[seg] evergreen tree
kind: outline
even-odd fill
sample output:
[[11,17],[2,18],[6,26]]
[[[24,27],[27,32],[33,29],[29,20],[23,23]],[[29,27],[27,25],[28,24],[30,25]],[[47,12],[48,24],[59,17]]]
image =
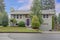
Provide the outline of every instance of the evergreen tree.
[[7,26],[8,24],[8,15],[5,13],[7,12],[5,12],[2,19],[2,24],[3,26]]
[[52,16],[52,28],[53,30],[55,25],[54,20],[54,16]]
[[42,6],[42,10],[53,9],[55,9],[55,0],[41,0]]
[[41,1],[39,0],[33,0],[33,7],[32,5],[31,10],[32,11],[31,18],[34,14],[35,15],[39,18],[40,23],[42,23],[41,11]]
[[31,22],[32,28],[37,29],[39,29],[40,25],[39,19],[35,14],[32,18],[32,24]]
[[5,9],[4,6],[5,8],[4,1],[4,0],[0,0],[0,12],[4,12],[5,10]]
[[[0,14],[3,16],[0,16],[1,17],[0,20],[0,24],[1,24],[3,25],[1,26],[8,25],[8,17],[6,11],[5,13],[5,9],[4,0],[0,0]],[[1,22],[2,22],[3,23],[1,23]]]
[[2,26],[2,20],[3,16],[1,12],[0,13],[0,26]]
[[53,16],[52,17],[52,29],[54,29],[54,28],[57,23],[57,16],[55,15]]
[[54,19],[54,23],[57,24],[57,16],[55,14]]

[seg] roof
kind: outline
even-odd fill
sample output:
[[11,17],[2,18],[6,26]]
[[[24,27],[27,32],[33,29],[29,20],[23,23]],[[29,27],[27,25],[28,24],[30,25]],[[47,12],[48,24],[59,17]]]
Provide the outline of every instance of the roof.
[[[33,11],[29,11],[19,10],[21,11],[17,10],[10,13],[13,14],[29,14]],[[55,14],[55,10],[42,10],[42,14]]]
[[28,11],[20,10],[21,11],[17,10],[9,13],[14,14],[30,14],[31,12],[32,11]]
[[55,14],[56,13],[55,10],[42,10],[42,14]]

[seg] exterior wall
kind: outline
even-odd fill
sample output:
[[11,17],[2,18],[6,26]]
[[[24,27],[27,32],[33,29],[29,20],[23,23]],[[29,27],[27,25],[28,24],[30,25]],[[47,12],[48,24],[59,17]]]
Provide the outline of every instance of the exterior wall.
[[52,16],[54,15],[49,15],[48,18],[43,18],[43,23],[40,28],[40,30],[47,31],[52,30]]
[[[42,19],[43,19],[43,24],[40,26],[40,30],[43,30],[43,31],[48,31],[52,29],[52,17],[55,14],[55,10],[42,10]],[[28,17],[26,17],[27,14],[26,14],[26,12],[23,12],[19,14],[19,12],[18,12],[14,14],[14,12],[13,13],[11,13],[11,18],[13,18],[14,16],[12,16],[12,14],[14,15],[18,15],[19,14],[19,15],[22,15],[22,18],[21,19],[20,18],[17,19],[17,16],[15,16],[15,18],[19,22],[19,21],[24,21],[26,23],[26,19],[28,19],[29,18],[30,19],[29,15],[30,13],[28,12]],[[43,15],[48,14],[48,18],[43,18]],[[22,13],[23,13],[23,14]],[[25,13],[25,14],[24,13]],[[20,17],[20,16],[19,17]],[[31,21],[31,20],[30,20]],[[30,24],[31,24],[31,23]]]
[[[54,9],[50,9],[48,10],[44,10],[42,11],[42,15],[43,23],[40,28],[41,30],[46,31],[52,30],[52,17],[55,13],[55,10]],[[48,18],[43,18],[43,15],[47,14],[48,14]]]
[[[19,17],[18,19],[17,16],[15,16],[15,20],[16,18],[17,22],[22,21],[26,22],[25,21],[26,19],[25,14],[24,16],[23,14],[21,19],[19,15],[18,18]],[[14,18],[14,16],[13,17],[14,13],[12,16],[11,14],[11,18]],[[14,15],[18,15],[19,14],[16,14]]]
[[26,19],[24,15],[23,14],[21,19],[17,19],[17,18],[15,19],[19,22],[18,23],[21,21],[24,21],[24,23]]
[[[17,23],[21,22],[19,21],[24,21],[26,25],[26,20],[29,19],[30,19],[28,14],[16,14],[11,14],[11,18],[14,18],[17,20]],[[20,15],[21,15],[23,15],[21,17],[23,18],[20,18]],[[12,25],[11,21],[9,24]],[[19,15],[18,17],[17,19],[17,15]],[[16,16],[14,17],[13,15],[14,15]],[[27,15],[27,16],[26,17],[26,15]]]

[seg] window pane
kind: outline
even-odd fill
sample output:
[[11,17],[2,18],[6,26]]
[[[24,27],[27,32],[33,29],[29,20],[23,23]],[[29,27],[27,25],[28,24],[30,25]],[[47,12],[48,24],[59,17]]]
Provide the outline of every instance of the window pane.
[[44,18],[48,18],[48,14],[44,14],[43,17]]
[[19,15],[17,15],[17,20],[19,17]]
[[47,13],[46,18],[48,18],[48,14]]
[[45,18],[45,15],[43,15],[43,18]]
[[22,19],[22,15],[20,15],[20,19]]

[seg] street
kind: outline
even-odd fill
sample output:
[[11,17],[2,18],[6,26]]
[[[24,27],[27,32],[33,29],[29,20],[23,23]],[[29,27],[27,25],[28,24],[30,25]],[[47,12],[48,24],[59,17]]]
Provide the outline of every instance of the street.
[[56,34],[52,33],[41,33],[43,34],[37,33],[0,33],[0,40],[60,40],[60,34],[58,33],[54,33]]

